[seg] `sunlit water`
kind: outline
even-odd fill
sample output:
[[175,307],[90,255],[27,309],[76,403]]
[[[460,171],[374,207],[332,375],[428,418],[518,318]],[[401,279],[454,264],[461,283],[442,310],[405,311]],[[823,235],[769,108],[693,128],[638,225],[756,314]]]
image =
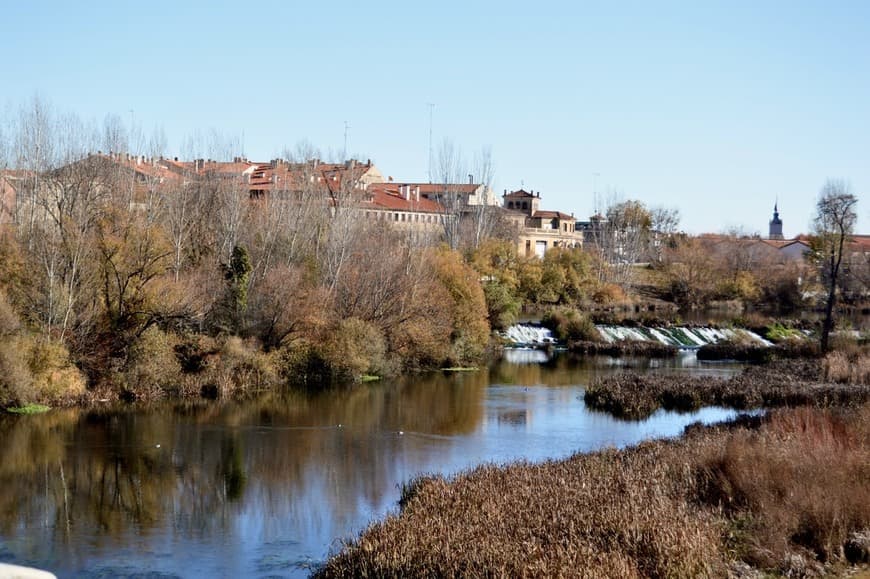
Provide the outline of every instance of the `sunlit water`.
[[590,359],[577,363],[562,355],[551,361],[541,351],[510,351],[499,365],[475,373],[435,374],[315,394],[287,393],[244,403],[207,403],[164,405],[150,409],[56,410],[39,416],[7,417],[0,420],[0,562],[34,565],[68,577],[301,577],[371,522],[396,511],[401,484],[423,473],[451,474],[484,462],[537,461],[605,447],[630,445],[647,438],[678,435],[688,423],[717,421],[734,416],[734,412],[713,407],[689,414],[659,412],[643,422],[627,422],[585,409],[582,389],[593,377],[630,367],[646,370],[726,375],[739,369],[736,365],[702,365],[691,354],[669,361]]

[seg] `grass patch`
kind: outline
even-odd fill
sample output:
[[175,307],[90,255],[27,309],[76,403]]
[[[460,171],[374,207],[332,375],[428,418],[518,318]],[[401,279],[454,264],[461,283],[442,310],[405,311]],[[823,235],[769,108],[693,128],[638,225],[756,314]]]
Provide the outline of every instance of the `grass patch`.
[[16,407],[12,407],[6,408],[7,412],[15,414],[37,414],[46,412],[50,410],[49,406],[38,404],[26,404],[27,405]]
[[374,375],[364,374],[359,377],[359,381],[364,383],[367,382],[371,382],[378,381],[382,379],[380,376]]
[[603,578],[760,576],[764,574],[813,577],[823,570],[835,574],[849,565],[847,547],[870,523],[870,405],[855,409],[824,410],[805,408],[774,411],[767,417],[716,427],[692,427],[680,441],[652,441],[623,451],[608,450],[537,464],[479,467],[450,479],[424,476],[405,485],[400,513],[374,524],[327,561],[315,577],[517,577],[570,576]]
[[451,367],[441,368],[442,371],[447,372],[474,372],[479,370],[479,367],[473,366],[469,367]]

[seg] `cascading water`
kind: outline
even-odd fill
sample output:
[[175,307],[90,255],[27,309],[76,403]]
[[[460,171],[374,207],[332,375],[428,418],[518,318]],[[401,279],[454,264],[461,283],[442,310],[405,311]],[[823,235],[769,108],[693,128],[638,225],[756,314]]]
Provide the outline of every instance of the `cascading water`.
[[[770,346],[771,342],[751,331],[739,328],[683,327],[635,327],[604,325],[597,325],[596,327],[603,340],[609,343],[626,340],[635,341],[654,341],[684,349],[695,349],[705,345],[727,340],[750,340],[761,345]],[[548,329],[539,326],[524,324],[518,324],[508,328],[502,335],[508,341],[516,346],[540,346],[551,345],[557,342]]]
[[631,328],[623,326],[597,325],[596,327],[604,340],[610,343],[623,340],[646,341],[655,341],[680,348],[687,348],[692,349],[726,340],[749,340],[761,345],[770,346],[773,344],[755,333],[745,329],[737,328],[725,328],[721,329],[706,327],[663,327],[651,328],[643,327]]
[[538,326],[523,324],[517,324],[509,327],[502,335],[505,339],[516,346],[543,346],[557,343],[549,329]]

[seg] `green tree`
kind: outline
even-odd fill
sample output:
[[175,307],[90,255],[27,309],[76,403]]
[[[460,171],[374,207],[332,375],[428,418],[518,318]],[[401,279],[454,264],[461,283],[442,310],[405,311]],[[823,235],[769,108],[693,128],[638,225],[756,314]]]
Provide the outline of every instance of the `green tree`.
[[235,245],[232,251],[230,262],[224,265],[224,278],[227,285],[223,308],[225,316],[224,322],[229,323],[229,331],[238,332],[241,325],[242,317],[247,309],[248,301],[248,287],[250,275],[252,268],[247,250],[243,246]]

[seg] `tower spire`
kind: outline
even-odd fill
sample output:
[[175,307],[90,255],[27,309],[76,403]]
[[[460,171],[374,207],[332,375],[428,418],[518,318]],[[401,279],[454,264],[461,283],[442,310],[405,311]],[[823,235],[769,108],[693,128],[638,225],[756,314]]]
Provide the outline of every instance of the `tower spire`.
[[774,206],[773,217],[769,224],[769,239],[783,239],[782,228],[782,221],[779,216],[778,207],[778,195]]

